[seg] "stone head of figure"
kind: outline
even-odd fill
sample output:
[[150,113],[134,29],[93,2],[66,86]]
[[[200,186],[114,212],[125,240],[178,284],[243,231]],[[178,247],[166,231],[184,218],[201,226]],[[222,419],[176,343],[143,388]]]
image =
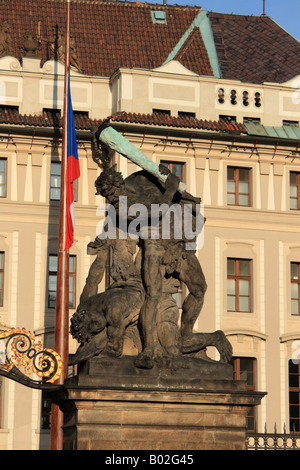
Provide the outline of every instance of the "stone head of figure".
[[95,183],[96,191],[96,195],[101,195],[107,199],[112,204],[118,201],[119,197],[122,193],[122,188],[124,184],[124,181],[121,173],[114,170],[114,168],[110,168],[104,170],[97,179]]

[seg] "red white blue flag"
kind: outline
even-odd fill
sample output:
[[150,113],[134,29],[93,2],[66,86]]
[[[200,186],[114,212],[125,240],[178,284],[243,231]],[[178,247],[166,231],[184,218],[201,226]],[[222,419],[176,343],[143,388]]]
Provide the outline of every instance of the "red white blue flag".
[[75,217],[74,204],[74,181],[79,178],[80,172],[76,136],[70,88],[70,81],[68,81],[68,95],[67,118],[67,152],[66,175],[66,208],[67,212],[66,217],[66,232],[65,249],[69,249],[72,246],[74,238]]

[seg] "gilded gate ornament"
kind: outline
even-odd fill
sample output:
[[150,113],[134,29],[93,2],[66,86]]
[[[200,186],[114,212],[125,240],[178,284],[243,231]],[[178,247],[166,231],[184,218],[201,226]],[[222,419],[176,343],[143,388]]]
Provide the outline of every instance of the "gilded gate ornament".
[[32,388],[49,389],[49,385],[54,383],[59,377],[62,371],[62,362],[58,353],[51,349],[47,348],[43,349],[40,341],[36,341],[34,335],[23,328],[14,328],[7,331],[0,330],[0,374],[24,384]]

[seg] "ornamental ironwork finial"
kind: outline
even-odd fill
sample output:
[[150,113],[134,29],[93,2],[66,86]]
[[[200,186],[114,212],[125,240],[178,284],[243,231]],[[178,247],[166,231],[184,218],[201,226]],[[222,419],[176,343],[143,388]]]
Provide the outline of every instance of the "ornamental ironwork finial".
[[59,377],[62,371],[62,362],[58,353],[51,349],[43,348],[41,342],[36,340],[33,334],[22,328],[15,328],[5,331],[0,326],[0,375],[7,377],[31,388],[36,388],[46,390],[51,390],[56,387],[54,383]]

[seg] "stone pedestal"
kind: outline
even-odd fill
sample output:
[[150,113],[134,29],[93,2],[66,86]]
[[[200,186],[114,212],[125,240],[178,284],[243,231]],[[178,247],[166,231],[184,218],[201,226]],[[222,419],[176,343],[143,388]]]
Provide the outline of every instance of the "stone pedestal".
[[76,376],[66,381],[64,389],[54,398],[64,413],[64,450],[237,450],[245,450],[246,416],[250,406],[259,404],[264,394],[246,391],[245,382],[232,380],[232,369],[230,365],[193,358],[167,360],[150,370],[138,369],[134,367],[132,356],[119,359],[95,358],[87,361]]

